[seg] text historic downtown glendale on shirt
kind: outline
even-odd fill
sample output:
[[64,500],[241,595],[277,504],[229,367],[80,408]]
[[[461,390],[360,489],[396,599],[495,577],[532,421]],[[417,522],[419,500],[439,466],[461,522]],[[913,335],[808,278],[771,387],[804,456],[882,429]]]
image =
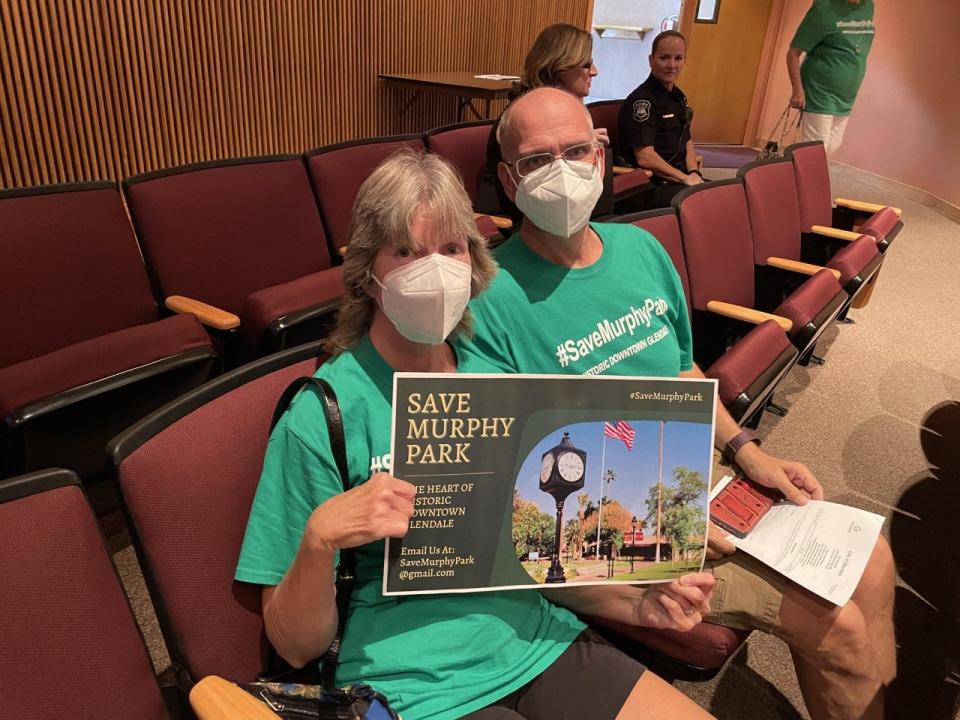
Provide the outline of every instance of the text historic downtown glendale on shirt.
[[595,585],[613,582],[661,582],[703,567],[716,402],[715,380],[658,378],[396,373],[393,382],[392,474],[418,486],[407,536],[386,542],[384,595]]

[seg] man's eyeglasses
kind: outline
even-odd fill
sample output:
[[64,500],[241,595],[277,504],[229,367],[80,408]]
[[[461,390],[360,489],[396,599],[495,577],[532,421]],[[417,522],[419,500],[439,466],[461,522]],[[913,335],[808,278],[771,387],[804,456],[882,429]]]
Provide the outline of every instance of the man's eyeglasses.
[[568,162],[583,161],[591,161],[595,154],[597,145],[595,141],[591,141],[568,147],[559,154],[555,155],[551,153],[539,153],[523,157],[513,162],[505,161],[507,165],[515,168],[517,175],[522,178],[537,170],[552,164],[557,159],[561,157]]

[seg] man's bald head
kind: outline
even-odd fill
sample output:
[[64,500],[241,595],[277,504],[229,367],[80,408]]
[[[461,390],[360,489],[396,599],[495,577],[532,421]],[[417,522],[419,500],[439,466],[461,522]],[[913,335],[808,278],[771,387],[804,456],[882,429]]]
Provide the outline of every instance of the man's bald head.
[[501,117],[496,136],[504,158],[511,161],[534,152],[551,151],[545,147],[524,147],[531,144],[542,145],[547,137],[556,137],[557,142],[564,147],[574,144],[567,138],[583,135],[581,142],[588,142],[593,139],[593,124],[589,112],[580,100],[564,90],[550,87],[541,87],[525,93],[508,107]]

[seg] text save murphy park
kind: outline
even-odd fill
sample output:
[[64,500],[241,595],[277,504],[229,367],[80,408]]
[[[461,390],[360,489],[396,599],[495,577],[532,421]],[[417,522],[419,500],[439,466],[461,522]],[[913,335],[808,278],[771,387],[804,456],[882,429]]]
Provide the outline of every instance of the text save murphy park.
[[387,541],[383,593],[391,595],[593,585],[615,582],[663,582],[703,565],[716,398],[715,380],[657,378],[397,373],[394,379],[392,473],[418,487],[407,536]]

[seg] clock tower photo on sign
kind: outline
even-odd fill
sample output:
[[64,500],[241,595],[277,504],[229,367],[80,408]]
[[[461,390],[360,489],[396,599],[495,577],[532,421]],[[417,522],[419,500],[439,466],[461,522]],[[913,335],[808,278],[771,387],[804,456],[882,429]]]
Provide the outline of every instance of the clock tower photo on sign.
[[546,583],[562,583],[567,581],[560,561],[560,555],[563,505],[566,499],[570,494],[583,488],[586,463],[586,452],[574,446],[567,431],[563,435],[559,444],[543,454],[540,476],[540,490],[551,495],[556,503],[556,526],[553,558],[546,577]]

